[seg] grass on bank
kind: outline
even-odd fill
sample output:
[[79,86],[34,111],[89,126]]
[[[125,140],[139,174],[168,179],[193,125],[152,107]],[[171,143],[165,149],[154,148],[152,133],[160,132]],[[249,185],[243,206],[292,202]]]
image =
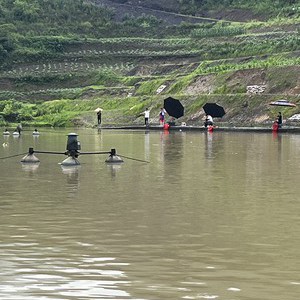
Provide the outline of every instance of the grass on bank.
[[[165,96],[161,95],[157,96],[151,96],[120,98],[110,98],[92,99],[83,101],[79,99],[75,100],[66,99],[62,100],[48,101],[38,105],[34,104],[14,101],[0,101],[0,108],[3,108],[0,117],[0,126],[12,126],[12,124],[20,123],[24,126],[45,127],[70,127],[79,126],[92,127],[96,126],[96,117],[95,108],[99,107],[103,108],[103,124],[108,125],[143,124],[142,112],[148,107],[151,112],[151,124],[158,124],[158,118],[160,107],[162,107]],[[242,93],[243,94],[228,95],[216,94],[206,95],[208,94],[190,96],[177,94],[175,97],[181,101],[185,107],[185,116],[178,121],[180,122],[184,121],[189,125],[201,125],[204,114],[202,107],[207,102],[216,102],[225,107],[226,114],[222,121],[238,125],[250,125],[255,123],[255,119],[264,116],[265,120],[271,122],[280,109],[286,118],[298,112],[298,108],[282,108],[270,107],[269,102],[273,99],[268,95],[249,95]],[[293,102],[297,103],[298,97],[288,97]],[[277,95],[278,100],[285,95]]]
[[[203,102],[209,100],[220,101],[232,106],[232,114],[246,101],[245,83],[241,83],[239,87],[230,87],[226,81],[226,75],[236,71],[260,68],[270,70],[275,67],[299,65],[299,57],[297,53],[300,49],[299,29],[284,31],[285,25],[299,25],[299,18],[284,19],[279,17],[271,22],[231,23],[220,22],[202,25],[185,24],[171,28],[166,28],[163,35],[158,31],[160,24],[154,20],[144,20],[154,25],[140,31],[141,20],[128,19],[124,28],[117,26],[110,32],[113,36],[103,39],[101,34],[105,29],[104,23],[101,30],[95,31],[92,23],[85,23],[81,32],[80,26],[72,27],[73,16],[60,33],[59,28],[43,26],[34,27],[34,23],[25,18],[38,18],[32,7],[26,6],[28,14],[14,24],[13,17],[10,11],[2,16],[13,18],[0,26],[0,58],[7,69],[0,79],[7,80],[13,91],[0,91],[0,98],[9,102],[1,102],[0,123],[17,122],[47,126],[67,126],[78,124],[85,118],[92,121],[83,125],[93,124],[94,109],[99,106],[105,110],[107,123],[134,122],[145,107],[150,107],[153,113],[157,113],[165,95],[171,94],[185,101],[187,114],[191,114],[201,109]],[[199,67],[189,74],[178,74],[175,68],[172,73],[146,76],[128,75],[127,72],[133,70],[135,66],[146,64],[155,71],[160,61],[168,63],[170,58],[180,60],[191,59],[199,61]],[[212,74],[220,79],[213,91],[214,95],[200,95],[193,98],[184,94],[185,90],[199,75]],[[274,85],[274,91],[292,86],[294,82],[293,76],[281,77],[271,73],[269,79]],[[157,88],[167,81],[172,83],[160,96],[156,94]],[[26,23],[31,23],[30,31],[21,33],[19,29]],[[124,97],[131,87],[136,97]],[[73,6],[81,5],[78,0],[66,2]],[[94,13],[93,23],[98,24],[96,13],[101,15],[104,11]],[[0,1],[1,4],[9,5],[9,1]],[[35,1],[34,7],[38,6],[42,1]],[[124,92],[122,97],[116,92],[120,90]],[[142,37],[147,31],[149,38]],[[133,38],[138,31],[139,38]],[[226,94],[237,93],[234,97]],[[59,6],[61,1],[53,1]],[[77,61],[84,62],[82,67]],[[33,64],[36,69],[29,69]],[[123,36],[117,35],[122,32]],[[46,100],[59,99],[55,101]]]

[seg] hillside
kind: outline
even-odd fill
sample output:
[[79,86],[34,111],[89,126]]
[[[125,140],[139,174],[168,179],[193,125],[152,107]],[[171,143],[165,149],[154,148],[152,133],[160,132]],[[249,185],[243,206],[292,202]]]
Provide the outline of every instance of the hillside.
[[165,6],[161,6],[162,3],[157,1],[149,2],[133,1],[121,3],[119,1],[103,0],[95,0],[92,2],[97,5],[107,7],[113,9],[114,14],[113,19],[118,22],[122,22],[125,16],[130,16],[136,18],[143,16],[152,16],[156,18],[161,20],[166,25],[179,25],[181,22],[196,23],[215,21],[214,19],[207,16],[196,16],[179,13],[179,7],[175,1],[165,2]]
[[[179,6],[177,1],[143,1],[143,6],[135,1],[118,1],[98,0],[87,6],[78,1],[68,2],[75,13],[85,12],[78,27],[78,16],[68,19],[68,25],[62,23],[63,28],[52,26],[39,27],[39,33],[22,30],[26,21],[15,21],[6,17],[5,24],[0,27],[2,34],[2,58],[6,55],[0,70],[0,109],[2,106],[2,123],[15,122],[30,124],[58,126],[76,124],[90,126],[94,124],[94,108],[101,105],[105,110],[104,124],[141,122],[139,114],[147,106],[151,107],[152,121],[156,122],[158,111],[163,99],[170,95],[182,100],[186,108],[186,115],[180,120],[193,124],[199,123],[203,115],[202,106],[206,101],[216,101],[225,106],[227,113],[222,121],[238,124],[271,122],[277,111],[267,105],[270,100],[284,98],[298,102],[300,82],[299,73],[300,49],[299,26],[299,15],[289,6],[290,11],[294,12],[292,17],[259,22],[256,19],[267,20],[270,14],[237,8],[200,10],[194,10],[194,15],[183,13],[187,6]],[[285,111],[285,116],[298,112],[297,108]],[[56,9],[54,3],[61,7],[59,2],[51,2],[52,9]],[[59,31],[64,31],[64,35],[52,34]],[[42,22],[36,14],[36,23]],[[37,6],[36,10],[41,10],[43,6]],[[56,24],[49,18],[49,24]],[[68,10],[59,13],[68,14]],[[255,22],[248,21],[255,17]],[[35,28],[33,22],[30,27]],[[223,17],[227,19],[217,20]],[[23,31],[23,36],[19,35]]]
[[232,7],[225,9],[222,7],[218,7],[209,9],[206,7],[200,5],[188,8],[183,5],[184,1],[171,0],[165,1],[156,0],[150,1],[146,1],[132,0],[128,1],[124,0],[94,0],[93,3],[114,9],[114,19],[121,22],[125,15],[131,15],[135,17],[139,17],[142,15],[150,15],[162,20],[167,24],[179,25],[182,22],[198,23],[200,22],[225,20],[230,21],[245,22],[254,20],[265,21],[269,16],[264,13],[260,13],[253,11],[249,8],[249,9],[236,8]]

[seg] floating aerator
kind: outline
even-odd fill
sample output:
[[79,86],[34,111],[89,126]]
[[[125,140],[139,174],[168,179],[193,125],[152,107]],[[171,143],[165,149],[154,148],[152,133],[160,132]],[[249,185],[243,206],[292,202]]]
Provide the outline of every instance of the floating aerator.
[[108,163],[122,163],[124,162],[123,159],[116,155],[116,149],[111,149],[110,155],[108,159],[107,158],[105,162]]
[[69,156],[60,164],[63,166],[77,166],[81,164],[78,159],[79,155],[104,154],[109,154],[109,158],[104,162],[111,163],[124,163],[123,159],[116,155],[116,149],[111,149],[111,151],[91,152],[78,152],[82,149],[80,143],[77,139],[78,135],[75,133],[69,133],[68,136],[66,150],[65,152],[43,151],[36,151],[35,152],[33,148],[29,148],[28,154],[20,161],[23,163],[37,163],[41,161],[33,153],[54,154],[63,154]]
[[29,151],[27,155],[22,158],[21,162],[24,163],[38,163],[41,161],[34,155],[34,151],[33,148],[29,148]]

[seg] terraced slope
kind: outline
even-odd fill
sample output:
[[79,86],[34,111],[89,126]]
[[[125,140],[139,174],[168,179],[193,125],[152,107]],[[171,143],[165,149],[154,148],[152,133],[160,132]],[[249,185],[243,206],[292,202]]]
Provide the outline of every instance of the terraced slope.
[[[107,0],[96,0],[99,5],[104,1],[106,5],[113,5],[124,13],[130,11],[139,15],[140,9],[156,16],[164,16],[164,21],[156,23],[155,32],[151,26],[152,20],[145,17],[132,27],[128,27],[123,35],[121,26],[114,33],[114,37],[107,37],[107,32],[102,38],[103,28],[95,28],[92,36],[83,36],[79,38],[54,36],[50,37],[35,37],[30,40],[46,49],[47,56],[35,56],[30,51],[13,57],[14,61],[8,66],[0,66],[0,100],[7,100],[11,99],[39,103],[48,100],[90,100],[109,109],[114,109],[114,116],[119,115],[124,117],[124,109],[117,106],[123,101],[129,101],[131,107],[136,107],[127,113],[131,123],[135,120],[137,112],[150,103],[157,110],[161,100],[168,95],[179,97],[184,101],[187,108],[186,120],[191,122],[199,117],[196,112],[201,106],[203,102],[208,100],[228,103],[233,106],[226,118],[233,120],[250,122],[248,116],[240,116],[241,106],[253,109],[257,115],[256,120],[265,119],[266,112],[257,104],[261,101],[265,103],[270,99],[290,96],[295,102],[299,91],[299,69],[300,55],[299,20],[271,23],[239,23],[217,22],[203,19],[166,12],[158,12],[152,9],[112,3]],[[177,24],[189,17],[200,24]],[[129,28],[134,29],[135,34],[130,35]],[[255,88],[251,90],[251,86],[257,86],[257,94]]]
[[[250,68],[287,65],[294,65],[299,57],[300,43],[296,25],[287,27],[274,27],[256,28],[248,30],[241,27],[233,27],[235,31],[227,27],[228,33],[225,29],[219,30],[191,30],[188,37],[160,38],[134,38],[130,37],[94,39],[78,41],[66,40],[60,42],[62,50],[52,58],[33,61],[19,60],[9,69],[1,70],[0,88],[18,90],[18,83],[23,82],[22,87],[30,80],[30,87],[42,85],[49,86],[53,83],[58,87],[75,87],[93,84],[102,83],[94,75],[99,72],[113,72],[119,76],[133,76],[138,77],[142,80],[160,77],[164,77],[168,80],[191,74],[195,69],[200,74],[215,73]],[[45,77],[45,83],[40,79]]]
[[123,1],[115,0],[91,0],[91,2],[113,8],[115,15],[115,20],[120,21],[128,14],[137,17],[141,16],[142,14],[154,16],[159,19],[163,19],[166,24],[178,24],[182,22],[198,23],[200,22],[225,20],[230,21],[246,22],[253,20],[259,20],[261,21],[266,20],[266,15],[251,11],[248,9],[239,9],[235,8],[227,9],[209,10],[206,8],[201,8],[201,4],[196,8],[190,10],[189,14],[180,13],[182,6],[179,0],[174,0],[163,1],[159,0],[143,1],[137,0]]
[[[218,20],[213,18],[180,14],[173,11],[168,11],[164,10],[165,6],[163,8],[156,4],[150,6],[143,6],[143,3],[139,2],[131,2],[130,4],[126,3],[124,4],[113,1],[107,0],[94,0],[92,2],[98,5],[102,5],[111,8],[113,8],[114,12],[114,21],[122,21],[126,15],[130,15],[136,18],[145,15],[153,16],[164,21],[165,24],[174,25],[178,25],[182,22],[195,23],[214,22]],[[173,10],[176,6],[176,2],[173,1],[172,5],[169,6],[173,8]]]

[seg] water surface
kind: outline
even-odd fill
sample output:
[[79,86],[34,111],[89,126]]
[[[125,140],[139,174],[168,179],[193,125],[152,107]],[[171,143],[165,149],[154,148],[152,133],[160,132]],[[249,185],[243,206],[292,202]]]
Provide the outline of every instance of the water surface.
[[[160,299],[297,300],[300,294],[299,249],[300,224],[299,179],[300,135],[281,135],[246,133],[224,133],[117,131],[85,129],[77,130],[83,151],[108,151],[114,147],[120,155],[151,162],[145,163],[125,158],[125,164],[112,166],[105,164],[106,155],[88,155],[79,157],[82,166],[71,168],[62,168],[58,163],[64,160],[64,155],[36,154],[41,161],[39,165],[21,165],[21,156],[0,160],[1,173],[0,178],[0,299]],[[72,130],[40,130],[40,137],[33,137],[30,131],[25,131],[20,138],[2,136],[1,158],[27,152],[29,147],[39,150],[65,152],[66,136]]]

